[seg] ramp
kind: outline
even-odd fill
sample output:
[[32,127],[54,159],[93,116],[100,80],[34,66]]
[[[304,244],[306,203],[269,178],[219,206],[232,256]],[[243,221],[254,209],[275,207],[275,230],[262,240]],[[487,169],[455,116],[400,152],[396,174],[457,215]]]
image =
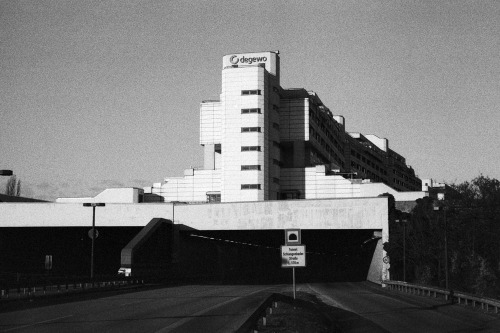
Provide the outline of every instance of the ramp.
[[121,250],[121,270],[127,271],[136,276],[152,275],[159,276],[164,275],[172,261],[173,248],[174,230],[172,221],[161,218],[154,218]]

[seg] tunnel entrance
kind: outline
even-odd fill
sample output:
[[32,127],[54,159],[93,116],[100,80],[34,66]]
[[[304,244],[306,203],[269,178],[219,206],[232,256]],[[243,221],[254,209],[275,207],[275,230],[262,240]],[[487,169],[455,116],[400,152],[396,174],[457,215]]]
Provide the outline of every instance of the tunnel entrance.
[[[179,268],[187,279],[204,281],[212,279],[229,283],[288,283],[291,278],[291,268],[281,268],[281,255],[280,248],[284,243],[284,230],[270,230],[206,231],[192,230],[179,233],[180,247]],[[359,281],[366,280],[370,265],[377,242],[372,239],[374,230],[326,230],[302,230],[302,244],[306,245],[306,268],[296,268],[296,278],[299,283],[310,282]]]

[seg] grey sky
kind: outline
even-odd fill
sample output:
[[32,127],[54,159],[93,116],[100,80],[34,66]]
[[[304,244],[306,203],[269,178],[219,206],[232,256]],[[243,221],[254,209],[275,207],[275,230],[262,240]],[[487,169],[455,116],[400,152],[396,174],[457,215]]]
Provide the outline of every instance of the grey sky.
[[[495,134],[500,126],[500,1],[142,1],[39,1],[0,1],[0,168],[13,170],[35,197],[53,199],[57,196],[95,195],[98,188],[112,181],[125,186],[148,186],[168,176],[181,176],[184,168],[202,165],[202,150],[199,145],[199,104],[202,100],[218,98],[221,87],[221,63],[224,54],[251,51],[280,50],[282,87],[302,87],[315,91],[334,114],[345,115],[347,130],[388,138],[391,148],[404,155],[420,177],[452,182],[469,180],[481,174],[500,179],[500,135]],[[51,184],[50,196],[43,191],[45,183]]]

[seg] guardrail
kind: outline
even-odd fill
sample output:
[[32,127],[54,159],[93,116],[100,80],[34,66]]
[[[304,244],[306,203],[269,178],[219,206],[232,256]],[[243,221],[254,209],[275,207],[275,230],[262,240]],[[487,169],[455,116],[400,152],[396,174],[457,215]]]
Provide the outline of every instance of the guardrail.
[[250,315],[240,328],[235,331],[236,333],[240,333],[255,332],[256,324],[261,317],[265,325],[266,315],[273,311],[271,309],[276,307],[275,303],[277,302],[278,294],[274,293],[267,298],[267,299],[262,302],[260,306],[256,309],[252,315]]
[[480,305],[482,310],[488,312],[491,310],[498,315],[500,306],[500,300],[482,297],[469,294],[462,292],[444,289],[435,287],[412,284],[400,281],[384,281],[383,284],[391,290],[396,290],[423,296],[436,297],[441,297],[454,303],[461,304],[475,308]]
[[28,298],[32,297],[52,294],[67,293],[71,292],[105,288],[118,288],[131,285],[144,284],[144,280],[132,279],[126,280],[102,281],[91,282],[65,283],[50,285],[26,287],[20,287],[0,290],[0,299],[19,298]]

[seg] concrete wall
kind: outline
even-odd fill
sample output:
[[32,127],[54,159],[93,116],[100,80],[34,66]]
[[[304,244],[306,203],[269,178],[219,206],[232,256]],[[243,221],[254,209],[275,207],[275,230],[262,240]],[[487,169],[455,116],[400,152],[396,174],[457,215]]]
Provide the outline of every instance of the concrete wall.
[[309,229],[387,229],[388,210],[387,205],[387,198],[332,199],[318,200],[297,200],[231,203],[188,205],[175,206],[175,223],[188,225],[196,229],[205,230],[220,230],[259,229],[257,230],[294,228]]
[[[104,226],[144,226],[154,217],[174,220],[174,224],[183,224],[199,230],[237,230],[254,229],[259,230],[292,228],[313,229],[386,229],[388,210],[386,197],[371,198],[310,200],[297,200],[254,202],[209,204],[181,204],[157,203],[129,204],[108,204],[104,207],[96,207],[96,224]],[[85,226],[90,224],[92,219],[92,208],[77,204],[47,203],[1,203],[0,208],[0,227],[7,227],[65,227]]]
[[354,198],[361,197],[360,188],[361,184],[351,183],[351,181],[339,175],[326,175],[326,167],[322,164],[315,167],[303,168],[286,168],[281,170],[282,176],[282,184],[281,189],[284,191],[299,190],[301,198],[306,199],[346,198]]
[[152,188],[152,193],[163,196],[165,201],[177,201],[200,202],[206,202],[207,198],[206,196],[207,192],[221,192],[221,174],[220,170],[208,170],[186,169],[184,172],[184,177],[179,177],[167,178],[161,186]]
[[207,102],[200,105],[200,145],[211,144],[217,144],[221,143],[222,117],[222,107],[221,102]]
[[[92,207],[85,207],[80,203],[76,204],[64,203],[0,203],[0,227],[70,227],[91,226],[92,222]],[[172,213],[172,204],[114,204],[110,203],[103,207],[96,207],[96,226],[116,227],[121,226],[127,227],[134,226],[145,226],[152,218],[161,217],[171,219]]]
[[[387,197],[376,197],[372,198],[274,201],[210,204],[174,204],[170,203],[156,204],[108,204],[104,207],[96,207],[96,227],[121,227],[144,226],[154,218],[162,218],[172,220],[176,224],[182,224],[195,229],[204,230],[279,230],[291,228],[310,229],[358,230],[375,230],[381,233],[381,243],[389,241]],[[0,203],[0,227],[71,227],[92,226],[92,208],[84,206],[80,203]],[[369,277],[374,283],[389,277],[388,272],[389,265],[379,260],[387,255],[379,245],[375,252]]]

